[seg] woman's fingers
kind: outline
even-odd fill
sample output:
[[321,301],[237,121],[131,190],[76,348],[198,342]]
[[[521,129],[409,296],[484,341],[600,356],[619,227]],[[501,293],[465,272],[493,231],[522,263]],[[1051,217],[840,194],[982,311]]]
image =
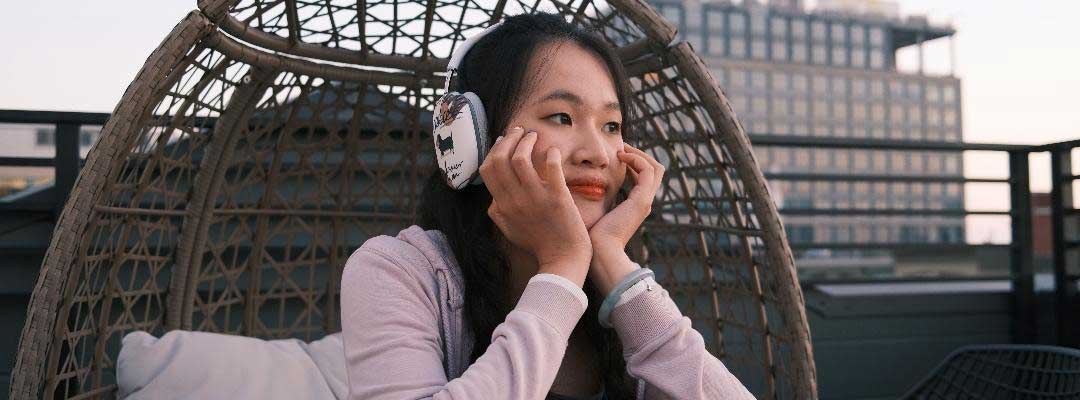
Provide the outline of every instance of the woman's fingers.
[[533,131],[528,132],[519,142],[511,157],[511,164],[513,167],[513,172],[518,180],[524,187],[528,191],[533,191],[542,190],[540,179],[532,161],[532,154],[534,146],[537,140],[537,134]]
[[491,164],[489,173],[498,180],[503,188],[509,189],[521,185],[511,168],[510,158],[524,134],[522,127],[514,127],[506,136],[492,147],[485,159],[485,165],[490,157]]
[[562,162],[560,150],[553,146],[546,151],[546,155],[544,168],[545,182],[549,190],[561,191],[563,189],[569,190],[566,185],[565,178],[562,168]]

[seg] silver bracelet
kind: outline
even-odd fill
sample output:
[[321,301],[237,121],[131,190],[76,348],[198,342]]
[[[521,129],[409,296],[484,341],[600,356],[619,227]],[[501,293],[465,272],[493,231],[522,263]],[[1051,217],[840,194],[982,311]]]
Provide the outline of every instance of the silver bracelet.
[[654,272],[648,268],[640,268],[633,271],[623,278],[617,286],[607,295],[600,308],[598,314],[598,320],[601,326],[607,328],[611,328],[609,320],[611,312],[625,291],[632,286],[640,281],[649,277],[655,277]]

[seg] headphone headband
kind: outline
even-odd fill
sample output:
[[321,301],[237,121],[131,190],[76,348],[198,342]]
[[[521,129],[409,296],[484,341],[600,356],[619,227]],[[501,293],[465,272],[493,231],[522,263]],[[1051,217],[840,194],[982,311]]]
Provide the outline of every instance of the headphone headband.
[[499,26],[503,24],[504,20],[503,20],[489,26],[479,33],[468,38],[459,46],[453,51],[447,67],[446,75],[446,79],[444,83],[444,92],[449,92],[450,82],[455,72],[460,68],[460,64],[471,47],[482,37],[488,34],[494,30]]

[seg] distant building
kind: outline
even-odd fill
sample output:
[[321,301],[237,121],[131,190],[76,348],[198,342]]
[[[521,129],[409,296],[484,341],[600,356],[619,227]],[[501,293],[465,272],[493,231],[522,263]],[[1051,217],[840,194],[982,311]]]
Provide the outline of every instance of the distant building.
[[[742,2],[683,0],[650,0],[653,5],[678,26],[681,38],[689,42],[708,64],[752,139],[757,135],[785,135],[839,138],[943,142],[962,142],[960,82],[955,76],[932,76],[921,73],[902,73],[896,69],[896,50],[918,44],[931,40],[950,37],[956,32],[951,27],[930,25],[925,18],[899,18],[895,2],[871,1],[818,0],[818,10],[806,12],[801,1],[773,1],[768,5],[752,0]],[[755,152],[782,208],[845,209],[892,209],[963,210],[963,190],[960,182],[919,182],[847,181],[782,177],[784,173],[931,176],[962,177],[961,152],[806,149],[755,146]],[[963,243],[964,221],[962,216],[786,216],[783,221],[793,243]]]

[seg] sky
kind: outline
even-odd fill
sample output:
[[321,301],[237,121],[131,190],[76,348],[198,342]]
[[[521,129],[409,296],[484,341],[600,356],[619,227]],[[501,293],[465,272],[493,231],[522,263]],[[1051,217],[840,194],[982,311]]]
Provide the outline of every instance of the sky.
[[[977,142],[1040,144],[1080,138],[1080,42],[1080,0],[1007,1],[1003,0],[898,0],[902,14],[927,14],[932,21],[950,20],[958,32],[954,38],[956,64],[953,70],[962,83],[964,141]],[[110,112],[147,57],[179,20],[195,7],[196,0],[113,0],[92,2],[63,0],[11,2],[0,15],[0,52],[0,109],[17,109]],[[968,176],[1004,176],[1004,155],[965,154],[965,171]],[[968,208],[1008,208],[1007,192],[968,185]],[[928,43],[926,58],[929,71],[948,71],[950,58],[946,40]],[[1032,186],[1035,191],[1047,191],[1049,162],[1045,154],[1032,157]],[[901,65],[910,65],[914,52],[901,53]]]

